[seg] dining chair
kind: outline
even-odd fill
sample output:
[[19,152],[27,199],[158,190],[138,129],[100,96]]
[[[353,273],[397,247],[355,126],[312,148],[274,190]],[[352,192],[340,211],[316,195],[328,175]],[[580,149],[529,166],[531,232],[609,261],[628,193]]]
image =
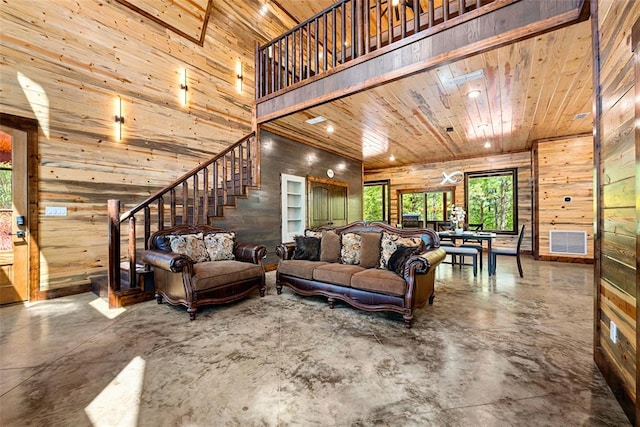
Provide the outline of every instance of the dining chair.
[[491,252],[488,254],[491,258],[492,271],[491,274],[495,276],[496,268],[497,255],[511,256],[515,256],[517,260],[517,265],[519,273],[521,278],[523,277],[523,273],[520,256],[522,242],[525,230],[525,225],[523,224],[520,230],[518,237],[517,244],[515,248],[511,247],[492,247]]
[[[472,248],[477,250],[480,260],[479,264],[481,272],[483,268],[483,245],[482,240],[475,239],[471,238],[465,238],[463,242],[460,246],[466,248]],[[469,223],[465,224],[465,230],[476,232],[483,231],[484,225],[483,223]]]

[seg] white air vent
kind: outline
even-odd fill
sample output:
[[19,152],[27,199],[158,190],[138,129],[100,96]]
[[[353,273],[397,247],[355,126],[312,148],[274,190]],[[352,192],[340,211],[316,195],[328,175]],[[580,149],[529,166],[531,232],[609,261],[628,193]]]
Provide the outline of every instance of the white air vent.
[[562,231],[554,230],[549,232],[549,239],[550,253],[564,254],[587,255],[587,234],[583,231]]
[[326,121],[326,120],[327,119],[322,116],[318,116],[305,120],[306,123],[314,125],[312,124],[315,124],[320,123]]

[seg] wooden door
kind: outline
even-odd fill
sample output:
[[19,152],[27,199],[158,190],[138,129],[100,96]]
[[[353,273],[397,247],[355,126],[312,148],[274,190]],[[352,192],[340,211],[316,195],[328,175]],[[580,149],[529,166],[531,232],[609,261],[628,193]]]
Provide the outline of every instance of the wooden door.
[[0,304],[6,304],[29,300],[29,293],[28,272],[29,268],[28,235],[27,163],[27,132],[0,125]]
[[347,224],[347,207],[348,197],[347,190],[349,186],[345,183],[317,178],[309,177],[309,228],[316,228],[322,226],[341,226]]
[[342,226],[347,224],[347,187],[341,186],[331,186],[329,189],[330,199],[329,197],[330,215],[330,220],[333,226]]
[[315,182],[310,183],[311,190],[310,193],[310,206],[309,210],[310,220],[309,228],[316,228],[320,226],[329,225],[331,221],[329,211],[329,203],[330,201],[329,190],[326,184]]

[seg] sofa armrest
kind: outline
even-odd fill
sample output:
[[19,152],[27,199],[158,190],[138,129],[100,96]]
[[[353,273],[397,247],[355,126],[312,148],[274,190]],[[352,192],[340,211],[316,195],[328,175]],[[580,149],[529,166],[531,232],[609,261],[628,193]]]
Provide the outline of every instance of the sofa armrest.
[[287,260],[292,259],[294,252],[296,246],[295,243],[282,243],[276,247],[276,253],[280,258],[282,260]]
[[262,245],[258,245],[249,243],[245,243],[237,242],[234,250],[234,254],[237,261],[253,263],[254,264],[262,264],[262,260],[266,255],[266,247]]
[[155,267],[173,272],[181,272],[184,268],[193,264],[191,260],[188,256],[171,252],[166,252],[154,250],[148,250],[143,252],[142,256],[142,260],[146,263],[154,267]]
[[427,270],[435,267],[443,261],[446,256],[446,253],[444,249],[440,247],[434,249],[430,249],[423,253],[418,256],[423,258],[426,262],[429,267]]

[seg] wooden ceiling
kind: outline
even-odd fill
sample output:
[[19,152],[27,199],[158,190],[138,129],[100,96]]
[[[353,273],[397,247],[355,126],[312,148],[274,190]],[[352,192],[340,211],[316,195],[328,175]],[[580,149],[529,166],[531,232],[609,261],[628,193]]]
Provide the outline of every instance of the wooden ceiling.
[[[593,122],[592,106],[593,100],[590,21],[582,23],[427,70],[391,83],[281,118],[264,125],[266,129],[305,143],[363,161],[366,170],[420,163],[435,162],[528,150],[538,140],[592,132]],[[195,42],[202,43],[211,7],[211,0],[175,0],[162,7],[150,0],[117,0]],[[264,0],[275,15],[286,15],[300,23],[329,6],[336,0]],[[326,118],[324,122],[312,126],[305,120],[318,116]],[[477,98],[469,98],[468,94],[475,90],[481,91]],[[326,132],[329,126],[333,127],[334,133]]]
[[[521,41],[453,63],[445,64],[379,87],[359,93],[270,122],[263,128],[305,143],[363,161],[366,170],[420,163],[427,163],[529,150],[536,140],[591,133],[593,126],[593,98],[590,21],[585,22]],[[278,0],[277,4],[301,22],[334,2],[330,0]],[[327,120],[312,126],[304,121],[317,116],[323,116]],[[480,96],[470,99],[468,93],[478,90]],[[326,132],[329,126],[333,126],[333,133]]]

